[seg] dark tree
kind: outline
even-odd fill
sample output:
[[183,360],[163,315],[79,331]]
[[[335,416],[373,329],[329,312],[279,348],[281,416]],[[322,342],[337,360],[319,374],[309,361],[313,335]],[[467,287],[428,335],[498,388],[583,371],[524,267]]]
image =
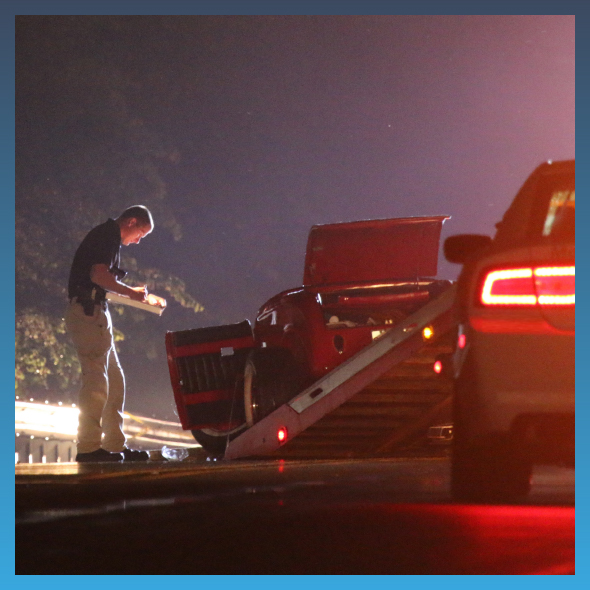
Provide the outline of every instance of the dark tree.
[[[144,204],[152,210],[159,231],[168,231],[177,241],[181,236],[181,227],[168,205],[164,174],[175,166],[178,156],[176,149],[153,132],[143,115],[141,81],[133,64],[133,46],[128,44],[128,53],[121,53],[121,40],[126,37],[134,21],[125,17],[29,16],[16,18],[16,362],[15,373],[17,391],[36,392],[57,389],[62,398],[76,390],[79,367],[63,325],[67,279],[73,253],[88,230],[132,204]],[[203,308],[186,290],[182,279],[156,268],[137,270],[137,263],[124,248],[122,254],[132,282],[145,282],[149,289],[199,313]],[[129,342],[140,342],[144,354],[150,355],[157,346],[140,312],[119,308],[117,340],[124,340],[124,334],[134,335]]]

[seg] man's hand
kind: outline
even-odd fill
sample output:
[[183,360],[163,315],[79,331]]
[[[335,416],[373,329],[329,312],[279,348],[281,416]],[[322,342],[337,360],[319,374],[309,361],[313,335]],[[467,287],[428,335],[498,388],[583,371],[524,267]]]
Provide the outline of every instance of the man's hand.
[[142,302],[147,302],[148,291],[147,290],[147,285],[136,287],[132,287],[132,293],[130,293],[130,298],[137,301]]
[[108,266],[104,264],[97,264],[92,266],[90,277],[93,282],[107,291],[128,297],[139,302],[146,302],[148,293],[146,285],[135,287],[130,287],[119,281],[116,278],[109,270]]

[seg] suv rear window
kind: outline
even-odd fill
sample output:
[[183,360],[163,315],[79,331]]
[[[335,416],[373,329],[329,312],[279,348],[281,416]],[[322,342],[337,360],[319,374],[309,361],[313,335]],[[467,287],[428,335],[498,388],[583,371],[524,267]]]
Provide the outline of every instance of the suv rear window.
[[530,221],[528,239],[532,244],[546,241],[563,243],[575,241],[575,174],[548,173],[540,176],[535,192],[534,203]]
[[540,244],[547,241],[562,243],[570,243],[575,241],[575,170],[573,164],[564,163],[560,165],[545,166],[536,171],[525,183],[506,212],[501,222],[497,224],[497,230],[494,241],[498,248]]
[[551,196],[544,223],[542,233],[542,237],[548,237],[562,241],[573,241],[575,238],[575,189],[571,190],[555,190]]

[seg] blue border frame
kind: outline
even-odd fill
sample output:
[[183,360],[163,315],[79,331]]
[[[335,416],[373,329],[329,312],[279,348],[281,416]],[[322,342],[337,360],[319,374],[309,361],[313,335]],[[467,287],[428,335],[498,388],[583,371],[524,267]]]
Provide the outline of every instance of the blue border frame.
[[[465,0],[439,1],[334,0],[173,0],[4,0],[0,7],[3,83],[2,126],[3,176],[6,193],[0,202],[4,231],[0,232],[3,251],[8,252],[3,261],[4,291],[14,293],[14,114],[14,15],[20,14],[306,14],[438,14],[443,6],[446,14],[472,14],[475,7],[479,14],[576,14],[576,31],[580,31],[576,46],[577,88],[580,104],[587,104],[588,93],[587,60],[589,42],[584,34],[588,29],[588,10],[581,2],[564,0],[560,2],[515,0],[500,0],[475,3]],[[578,556],[576,577],[562,579],[562,584],[572,583],[579,578],[585,579],[587,566],[584,559],[588,552],[587,519],[587,504],[581,492],[577,508],[577,550]],[[577,448],[582,460],[577,469],[577,490],[584,491],[587,473],[583,452],[588,446],[588,429],[585,424],[588,402],[585,397],[579,395],[577,403]],[[5,323],[2,362],[2,373],[8,386],[14,352],[13,343],[8,339],[11,332],[7,318],[13,318],[14,300],[12,296],[9,305],[4,304],[3,323]],[[576,376],[579,391],[585,392],[588,378],[583,357],[588,349],[586,331],[578,329],[577,356],[579,370]],[[14,546],[12,533],[3,530],[2,572],[12,577],[14,573]],[[577,145],[577,159],[586,162],[587,114],[583,109],[576,117]],[[6,509],[14,499],[12,483],[5,482],[2,506]],[[234,578],[222,576],[215,580],[216,587],[235,586]],[[254,577],[238,583],[254,584],[258,588],[267,584],[266,579]],[[385,575],[371,578],[371,583],[379,586],[392,583]],[[584,328],[586,321],[586,311],[583,304],[578,310],[578,324]],[[586,262],[581,260],[582,292],[586,291]],[[448,582],[438,578],[437,584],[456,586],[459,580],[453,575]],[[587,170],[582,165],[578,173],[578,182],[586,183]],[[583,232],[579,238],[584,253],[589,232]],[[577,216],[578,221],[585,221],[587,216],[584,203]],[[338,579],[337,584],[359,584],[359,579]],[[305,583],[323,584],[322,579],[311,576]],[[160,584],[160,580],[143,579],[140,584]],[[556,584],[553,580],[546,582],[536,579],[535,585]],[[299,581],[280,579],[281,584],[299,583]],[[3,430],[5,434],[11,432],[12,426],[7,424]],[[64,586],[64,578],[58,578],[54,583]],[[11,412],[4,412],[4,421],[8,422]],[[33,582],[18,580],[19,586]],[[42,583],[51,582],[51,578],[45,578]],[[277,583],[273,576],[268,582]],[[412,584],[422,582],[412,579]],[[518,584],[526,584],[520,578]]]

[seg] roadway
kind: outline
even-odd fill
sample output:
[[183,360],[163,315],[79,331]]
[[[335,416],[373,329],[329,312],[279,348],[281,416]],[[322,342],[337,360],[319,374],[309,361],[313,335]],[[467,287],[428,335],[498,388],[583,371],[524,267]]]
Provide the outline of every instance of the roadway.
[[532,492],[524,504],[499,506],[456,505],[449,495],[449,461],[445,456],[384,459],[305,461],[206,461],[202,456],[179,462],[152,461],[142,464],[20,464],[16,466],[16,574],[574,574],[575,471],[550,467],[535,467]]

